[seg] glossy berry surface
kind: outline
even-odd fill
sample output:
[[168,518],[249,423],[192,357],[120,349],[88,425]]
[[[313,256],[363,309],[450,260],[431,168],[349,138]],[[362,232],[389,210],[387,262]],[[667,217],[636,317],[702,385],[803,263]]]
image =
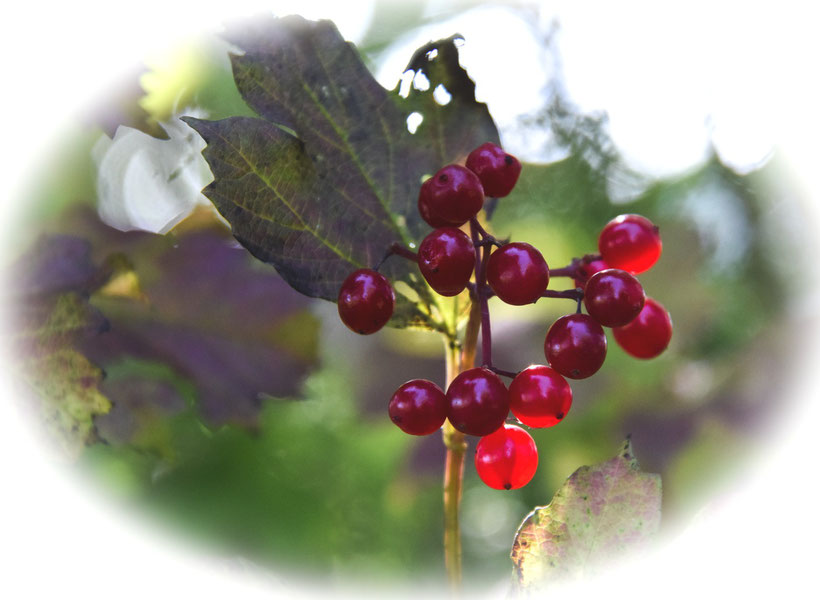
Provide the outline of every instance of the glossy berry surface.
[[549,281],[549,270],[546,262],[540,252],[528,243],[515,242],[506,244],[492,253],[487,263],[487,282],[498,297],[503,301],[512,305],[523,305],[532,303],[539,299],[546,289]]
[[618,269],[607,269],[595,273],[586,284],[584,294],[584,304],[589,315],[602,325],[609,327],[619,327],[627,324],[639,314],[644,305],[645,299],[644,289],[637,279],[625,271]]
[[526,431],[515,425],[506,424],[493,433],[482,438],[477,444],[475,458],[475,464],[478,475],[485,484],[494,489],[518,489],[530,482],[536,471],[538,463],[538,454],[534,440]]
[[447,417],[455,429],[469,435],[482,436],[487,435],[498,429],[504,422],[509,412],[509,398],[507,388],[498,376],[488,369],[480,367],[461,372],[450,384],[446,393],[447,403]]
[[598,260],[585,260],[580,263],[577,268],[579,277],[574,280],[575,287],[583,289],[591,276],[600,271],[610,268],[605,261],[600,259]]
[[342,322],[353,331],[360,334],[371,334],[382,328],[390,319],[394,310],[395,298],[394,292],[388,280],[378,272],[370,269],[360,269],[352,273],[346,278],[341,287],[338,298],[338,310]]
[[446,419],[446,398],[444,392],[435,384],[427,380],[416,379],[404,383],[393,395],[388,406],[388,412],[392,421],[404,432],[413,435],[421,436],[430,434],[440,429]]
[[561,317],[553,323],[546,336],[544,350],[550,366],[564,376],[573,379],[582,379],[588,377],[597,372],[603,363],[606,356],[607,343],[605,334],[601,325],[588,315],[582,314],[572,314]]
[[507,153],[500,147],[489,142],[480,146],[471,152],[466,161],[466,167],[477,175],[481,182],[486,195],[494,197],[503,197],[508,195],[515,186],[521,171],[521,163],[513,156]]
[[463,166],[454,164],[442,167],[430,180],[427,196],[427,203],[431,216],[437,220],[441,219],[454,226],[460,226],[473,217],[481,210],[484,200],[484,191],[480,181],[474,173]]
[[449,226],[449,222],[434,214],[430,207],[430,197],[433,178],[428,178],[421,186],[418,198],[418,209],[420,214],[424,221],[434,228]]
[[570,386],[563,376],[550,367],[542,365],[532,365],[519,373],[511,382],[509,390],[511,411],[520,422],[530,427],[541,428],[554,426],[566,416],[571,407],[572,401],[572,392]]
[[645,304],[639,315],[635,319],[625,326],[613,329],[613,334],[617,343],[629,354],[637,358],[647,359],[656,357],[666,349],[671,339],[672,333],[672,322],[669,314],[661,304],[652,298],[646,298]]
[[625,270],[633,274],[638,274],[644,272],[653,266],[660,256],[662,251],[662,243],[658,228],[648,219],[640,215],[632,214],[625,214],[615,218],[605,225],[599,236],[598,247],[603,260],[611,267]]
[[418,262],[419,268],[424,278],[437,293],[443,296],[455,296],[464,290],[473,272],[475,265],[475,250],[472,240],[462,231],[454,227],[445,227],[437,229],[424,238],[419,247],[418,254]]

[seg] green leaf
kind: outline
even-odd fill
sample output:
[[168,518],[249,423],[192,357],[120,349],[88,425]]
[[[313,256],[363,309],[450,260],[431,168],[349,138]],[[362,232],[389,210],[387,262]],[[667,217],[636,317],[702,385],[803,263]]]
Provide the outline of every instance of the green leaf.
[[579,578],[595,573],[599,566],[646,544],[658,530],[661,516],[661,481],[659,475],[640,472],[628,438],[620,453],[606,462],[577,469],[558,491],[549,506],[537,508],[525,518],[516,535],[511,554],[514,567],[514,579],[519,592],[526,593],[537,590],[555,581]]
[[[204,191],[231,225],[235,237],[258,258],[273,265],[292,286],[303,294],[335,301],[342,281],[355,269],[376,266],[391,244],[417,242],[430,231],[417,212],[417,196],[421,178],[460,158],[484,141],[497,141],[497,131],[485,105],[475,101],[473,84],[458,64],[454,38],[431,43],[411,60],[411,69],[425,73],[431,85],[425,90],[410,90],[406,98],[382,88],[370,74],[352,44],[346,43],[329,21],[312,22],[295,16],[261,21],[248,30],[227,37],[244,54],[232,57],[235,80],[242,97],[261,118],[235,117],[217,121],[184,118],[209,144],[203,152],[216,178]],[[436,312],[434,299],[413,263],[393,257],[381,269],[392,282],[403,281],[410,287],[407,294],[400,293],[392,325],[440,328],[443,319]],[[441,83],[453,96],[445,107],[435,102],[432,91]],[[414,135],[407,131],[407,117],[417,111],[425,119]]]

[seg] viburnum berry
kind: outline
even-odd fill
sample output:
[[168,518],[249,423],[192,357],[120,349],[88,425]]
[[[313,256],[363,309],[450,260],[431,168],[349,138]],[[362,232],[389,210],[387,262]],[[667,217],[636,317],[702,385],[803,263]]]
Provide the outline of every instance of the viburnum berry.
[[471,171],[461,165],[451,164],[440,169],[430,180],[429,186],[426,191],[426,203],[431,216],[437,222],[444,219],[449,225],[460,226],[476,215],[481,210],[484,200],[484,190],[478,177]]
[[640,312],[644,305],[645,299],[644,289],[636,278],[625,271],[618,269],[606,269],[596,273],[586,282],[583,301],[589,315],[602,325],[609,327],[617,327],[625,325],[634,319]]
[[518,242],[512,242],[504,245],[493,252],[487,263],[487,282],[498,297],[504,302],[514,305],[523,305],[532,303],[538,300],[546,290],[549,280],[549,269],[546,262],[540,252],[530,244]]
[[494,197],[505,197],[511,192],[517,181],[521,171],[521,164],[517,158],[507,153],[501,147],[489,142],[480,146],[471,152],[466,161],[466,167],[475,173],[481,181],[485,194]]
[[532,365],[519,373],[511,382],[509,390],[511,411],[520,422],[528,426],[536,428],[550,427],[556,425],[567,415],[572,403],[572,392],[570,386],[563,376],[550,367],[542,365]]
[[561,374],[572,379],[581,379],[591,376],[600,368],[605,359],[607,343],[605,334],[601,325],[588,315],[582,314],[572,314],[563,316],[556,320],[548,330],[545,340],[544,351],[550,366]]
[[577,267],[578,276],[574,281],[576,288],[584,288],[587,282],[591,276],[600,271],[610,268],[606,263],[606,262],[600,259],[592,260],[584,258]]
[[482,438],[477,444],[475,458],[475,464],[478,475],[485,484],[494,489],[518,489],[529,483],[537,470],[538,456],[536,445],[529,433],[517,426],[505,423],[500,429]]
[[341,285],[338,298],[338,312],[343,323],[354,332],[365,335],[373,333],[381,329],[390,319],[394,310],[395,298],[393,288],[385,277],[373,269],[360,269],[350,274]]
[[624,326],[613,329],[613,334],[617,343],[629,354],[637,358],[646,359],[653,358],[659,355],[667,348],[672,336],[672,323],[670,315],[662,305],[654,299],[647,297],[643,308],[636,318]]
[[447,417],[455,429],[469,435],[481,436],[489,434],[501,427],[509,412],[509,398],[507,388],[495,373],[486,368],[480,367],[464,371],[451,382],[447,390]]
[[635,214],[624,214],[613,219],[605,225],[599,236],[598,245],[602,258],[610,267],[622,269],[633,274],[638,274],[646,271],[653,266],[660,256],[662,251],[662,244],[658,227],[645,217]]
[[446,418],[446,398],[444,393],[435,383],[422,379],[416,379],[404,383],[393,395],[388,406],[389,417],[404,432],[413,435],[421,436],[430,434],[440,429]]
[[431,227],[436,228],[450,226],[449,222],[433,213],[430,207],[430,200],[431,188],[433,181],[432,177],[426,180],[421,186],[418,198],[418,209],[421,216]]
[[472,240],[460,229],[453,227],[444,227],[435,230],[425,237],[419,247],[418,254],[418,262],[419,268],[424,278],[437,293],[443,296],[455,296],[464,290],[471,277],[475,264],[475,250]]

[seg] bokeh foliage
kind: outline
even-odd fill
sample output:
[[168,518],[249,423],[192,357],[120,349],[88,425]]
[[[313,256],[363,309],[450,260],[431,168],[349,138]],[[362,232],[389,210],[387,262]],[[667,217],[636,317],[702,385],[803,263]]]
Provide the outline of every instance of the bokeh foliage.
[[[83,431],[79,464],[118,497],[253,562],[333,575],[405,576],[422,571],[440,574],[440,479],[443,451],[439,438],[409,439],[388,422],[385,408],[390,392],[409,377],[427,377],[443,384],[442,348],[434,333],[387,330],[362,340],[340,328],[331,304],[305,298],[284,285],[274,271],[233,246],[224,229],[209,218],[190,220],[166,237],[110,231],[87,207],[95,205],[91,142],[105,126],[83,126],[75,151],[64,155],[29,200],[37,232],[72,235],[71,245],[90,243],[90,255],[54,268],[63,274],[80,264],[120,266],[98,285],[68,285],[73,299],[106,316],[112,327],[65,341],[70,352],[93,358],[93,380],[100,416]],[[656,268],[640,277],[648,293],[669,308],[676,329],[672,345],[662,357],[650,362],[631,360],[611,340],[606,364],[593,379],[574,383],[575,406],[559,428],[533,432],[542,457],[535,481],[521,490],[489,496],[468,463],[465,486],[465,568],[479,580],[506,577],[513,530],[532,507],[545,504],[577,466],[602,462],[628,433],[644,470],[660,474],[664,483],[664,528],[689,519],[732,470],[750,460],[774,414],[778,375],[788,367],[787,299],[796,279],[783,258],[793,251],[770,216],[775,199],[791,195],[778,176],[776,159],[745,176],[732,171],[714,154],[694,170],[674,178],[652,181],[628,170],[607,138],[605,117],[578,113],[556,84],[548,104],[527,126],[552,129],[554,144],[566,157],[550,164],[526,164],[516,191],[499,204],[492,220],[495,234],[536,244],[553,267],[594,250],[598,231],[608,219],[624,211],[642,213],[661,226],[665,253]],[[236,92],[226,61],[208,59],[196,78],[166,72],[153,78],[148,102],[133,97],[134,111],[119,122],[132,124],[139,105],[149,112],[145,130],[174,112],[169,100],[181,98],[215,118],[252,114]],[[552,319],[572,309],[558,300],[520,309],[491,304],[498,366],[511,369],[542,361],[543,337]],[[639,191],[625,204],[613,204],[612,183],[623,178],[636,179]],[[364,41],[374,62],[390,38],[383,26]],[[42,254],[44,243],[33,234],[22,263]],[[208,58],[225,50],[222,41],[203,39]],[[233,277],[229,287],[210,269],[215,260]],[[190,350],[210,349],[210,362]],[[231,293],[231,289],[257,289],[259,294]],[[719,226],[727,213],[732,216],[730,228]],[[231,364],[229,356],[257,357]],[[126,263],[104,262],[120,254]],[[48,289],[30,292],[44,300]]]

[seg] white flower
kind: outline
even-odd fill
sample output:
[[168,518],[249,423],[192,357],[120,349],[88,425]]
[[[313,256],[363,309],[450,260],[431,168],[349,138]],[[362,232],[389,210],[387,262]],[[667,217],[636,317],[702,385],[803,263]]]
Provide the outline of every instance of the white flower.
[[119,126],[112,140],[105,135],[94,145],[93,154],[98,170],[97,188],[99,217],[107,224],[122,231],[141,230],[164,234],[190,214],[197,205],[212,206],[200,192],[214,178],[200,151],[207,145],[196,132],[176,117],[161,125],[171,139],[165,140],[152,137],[136,129]]

